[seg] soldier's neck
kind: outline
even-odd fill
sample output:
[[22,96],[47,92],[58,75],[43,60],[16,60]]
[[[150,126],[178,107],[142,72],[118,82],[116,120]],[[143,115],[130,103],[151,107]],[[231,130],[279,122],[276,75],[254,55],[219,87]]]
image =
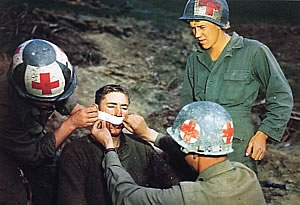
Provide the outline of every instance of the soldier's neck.
[[212,60],[212,61],[216,61],[220,56],[226,46],[230,40],[231,37],[223,31],[221,30],[217,41],[214,46],[210,49],[209,50],[209,54]]
[[115,149],[116,147],[117,149],[120,145],[120,136],[116,137],[114,137],[112,138]]

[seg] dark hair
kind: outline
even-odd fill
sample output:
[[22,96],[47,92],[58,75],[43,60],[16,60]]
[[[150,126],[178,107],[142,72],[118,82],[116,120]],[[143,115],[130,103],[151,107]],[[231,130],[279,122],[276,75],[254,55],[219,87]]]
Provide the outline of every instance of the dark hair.
[[130,105],[130,99],[128,90],[124,87],[120,85],[114,84],[109,84],[107,85],[106,85],[97,90],[95,94],[95,102],[98,106],[99,105],[106,95],[112,92],[117,92],[122,93],[128,97],[128,101]]

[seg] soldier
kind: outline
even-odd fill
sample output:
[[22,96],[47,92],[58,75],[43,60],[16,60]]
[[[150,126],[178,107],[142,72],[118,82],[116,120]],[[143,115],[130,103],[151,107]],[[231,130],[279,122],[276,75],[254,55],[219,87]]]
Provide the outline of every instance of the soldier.
[[[186,67],[180,101],[181,107],[189,103],[196,101],[210,101],[215,102],[221,105],[231,114],[236,131],[233,141],[233,147],[235,152],[229,154],[229,158],[233,161],[241,162],[256,171],[256,164],[255,160],[262,160],[266,150],[266,140],[270,138],[277,141],[280,141],[291,113],[293,105],[293,98],[291,89],[277,61],[267,46],[255,40],[244,38],[236,33],[228,34],[224,31],[230,27],[229,22],[229,9],[226,0],[189,0],[180,19],[188,23],[198,43],[196,52],[194,52],[188,57]],[[251,108],[258,96],[259,90],[265,90],[266,112],[265,118],[258,127],[255,131],[250,116]]]
[[[124,127],[122,123],[123,118],[128,116],[128,111],[130,104],[130,98],[129,93],[125,87],[114,84],[109,84],[102,87],[96,91],[95,102],[99,108],[99,118],[109,120],[107,126],[109,133],[113,140],[114,146],[118,151],[118,157],[125,168],[133,177],[138,185],[142,186],[166,188],[178,183],[179,181],[176,174],[166,162],[153,147],[144,141],[140,140],[137,136],[122,131]],[[59,175],[58,204],[61,205],[73,205],[77,204],[86,205],[108,205],[112,204],[106,186],[106,181],[104,177],[104,171],[101,165],[104,157],[105,148],[89,135],[69,143],[65,148],[62,153],[60,170]],[[94,125],[91,133],[98,130]]]
[[[76,102],[75,98],[71,96],[75,89],[77,84],[75,71],[69,61],[66,55],[62,50],[52,43],[41,39],[34,39],[25,42],[18,46],[13,56],[12,62],[8,71],[0,76],[0,204],[18,204],[23,205],[27,204],[27,193],[20,176],[23,172],[29,183],[33,196],[33,203],[36,205],[51,205],[55,204],[56,188],[56,162],[58,158],[58,154],[57,149],[76,128],[91,126],[97,119],[97,107],[84,108]],[[55,130],[47,133],[44,128],[48,118],[55,110],[64,115],[71,115]]]
[[[201,102],[194,102],[183,107],[178,114],[172,126],[166,130],[171,137],[166,137],[159,136],[157,132],[149,128],[141,117],[135,115],[128,117],[126,121],[131,128],[143,138],[149,141],[154,142],[159,148],[161,143],[169,145],[172,149],[176,147],[177,152],[181,151],[185,154],[184,158],[191,168],[198,172],[198,176],[195,182],[183,182],[168,189],[155,189],[138,186],[122,166],[118,158],[114,144],[105,122],[97,121],[93,127],[93,135],[105,148],[105,153],[103,165],[107,182],[108,190],[112,197],[113,204],[135,205],[164,204],[188,205],[207,204],[241,205],[245,204],[250,205],[265,204],[264,196],[255,173],[243,164],[236,162],[230,162],[227,158],[227,154],[232,153],[232,140],[234,133],[234,129],[232,120],[229,114],[224,108],[217,104],[212,102],[203,101]],[[174,155],[166,150],[172,158]]]

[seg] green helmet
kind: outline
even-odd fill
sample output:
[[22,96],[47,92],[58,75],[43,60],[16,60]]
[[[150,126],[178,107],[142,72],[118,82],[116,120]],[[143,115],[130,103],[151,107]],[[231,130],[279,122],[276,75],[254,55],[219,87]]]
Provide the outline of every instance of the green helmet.
[[167,133],[180,145],[183,152],[186,153],[196,153],[204,155],[224,155],[233,152],[232,146],[232,142],[234,131],[231,115],[221,106],[213,102],[205,101],[200,101],[191,103],[183,107],[177,115],[172,127],[167,128]]
[[184,11],[183,16],[178,19],[183,20],[205,20],[215,24],[219,26],[224,29],[226,29],[230,28],[229,19],[229,8],[227,4],[226,0],[188,0],[185,7]]

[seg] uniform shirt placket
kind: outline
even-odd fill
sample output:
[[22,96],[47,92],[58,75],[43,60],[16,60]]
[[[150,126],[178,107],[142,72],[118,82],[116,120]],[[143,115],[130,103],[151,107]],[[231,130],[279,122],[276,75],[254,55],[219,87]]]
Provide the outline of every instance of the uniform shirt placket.
[[212,66],[210,69],[211,72],[210,73],[208,76],[207,83],[206,81],[205,96],[205,100],[209,101],[218,102],[218,100],[220,89],[219,89],[222,85],[223,80],[222,73],[224,73],[224,70],[227,66],[225,62],[225,58],[229,56],[230,56],[227,52],[223,52],[217,61],[216,61],[211,64]]

